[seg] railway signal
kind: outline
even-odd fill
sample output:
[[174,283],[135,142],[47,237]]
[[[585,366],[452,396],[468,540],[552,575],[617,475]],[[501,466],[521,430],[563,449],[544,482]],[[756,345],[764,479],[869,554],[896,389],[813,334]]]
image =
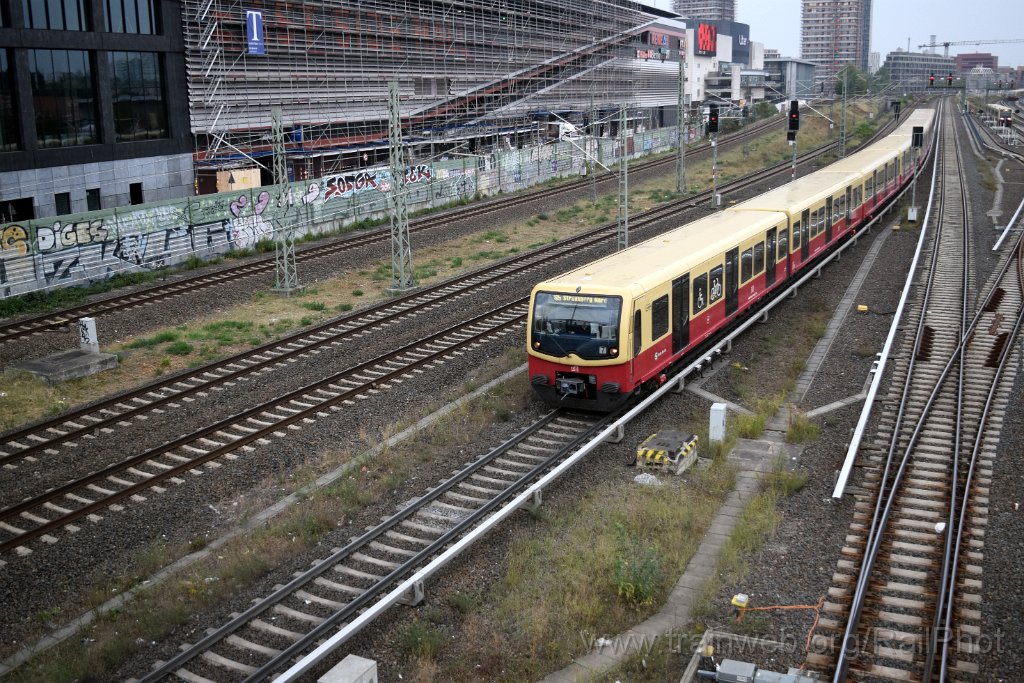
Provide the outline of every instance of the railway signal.
[[714,104],[710,104],[709,107],[708,128],[707,129],[709,133],[715,133],[719,132],[719,114],[718,105]]
[[934,73],[931,73],[929,77],[929,81],[928,86],[930,87],[934,87],[935,77]]
[[953,74],[949,73],[947,77],[947,86],[952,86],[953,78]]

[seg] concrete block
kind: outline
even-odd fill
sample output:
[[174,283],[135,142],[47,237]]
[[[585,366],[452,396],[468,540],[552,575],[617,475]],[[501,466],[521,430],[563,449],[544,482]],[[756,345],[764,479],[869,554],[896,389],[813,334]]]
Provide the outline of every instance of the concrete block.
[[93,353],[79,349],[74,349],[40,359],[23,362],[11,366],[11,370],[21,370],[39,377],[51,385],[68,380],[95,374],[102,371],[116,367],[118,363],[116,355],[104,353]]
[[318,679],[318,683],[378,683],[376,661],[350,654],[326,673]]

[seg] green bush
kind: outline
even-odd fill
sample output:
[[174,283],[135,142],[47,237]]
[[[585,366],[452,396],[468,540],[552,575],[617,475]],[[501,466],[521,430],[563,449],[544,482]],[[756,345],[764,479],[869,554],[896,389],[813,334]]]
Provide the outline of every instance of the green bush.
[[663,574],[657,554],[654,548],[650,546],[643,548],[634,540],[627,537],[625,530],[621,524],[615,524],[618,531],[618,547],[615,564],[615,581],[619,595],[628,603],[637,607],[651,604],[663,579]]

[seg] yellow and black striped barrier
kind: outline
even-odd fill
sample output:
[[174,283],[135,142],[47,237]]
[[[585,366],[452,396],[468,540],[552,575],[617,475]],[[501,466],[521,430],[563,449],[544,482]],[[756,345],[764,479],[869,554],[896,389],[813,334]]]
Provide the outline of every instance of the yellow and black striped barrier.
[[691,465],[696,459],[698,436],[673,430],[666,430],[651,435],[637,447],[635,463],[639,466],[649,466],[674,467],[676,475],[680,473]]

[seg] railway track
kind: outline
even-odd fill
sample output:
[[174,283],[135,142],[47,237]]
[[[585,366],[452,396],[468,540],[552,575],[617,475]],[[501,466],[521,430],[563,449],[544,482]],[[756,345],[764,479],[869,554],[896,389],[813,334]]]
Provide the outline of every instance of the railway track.
[[818,648],[807,657],[811,668],[833,672],[833,680],[897,681],[970,680],[978,672],[972,660],[981,634],[981,566],[991,470],[1007,399],[1019,359],[1012,353],[1023,310],[1018,242],[980,302],[975,302],[969,210],[958,142],[950,115],[943,116],[940,205],[934,219],[931,260],[909,319],[912,324],[893,373],[892,387],[879,416],[875,443],[869,447],[855,512],[818,630]]
[[[140,680],[147,682],[171,679],[192,683],[266,680],[288,668],[295,657],[312,648],[316,642],[357,616],[365,607],[430,560],[572,452],[575,446],[593,435],[612,418],[554,411],[509,441],[466,465],[450,478],[406,504],[398,507],[396,513],[314,564],[311,569],[295,575],[293,579],[207,635],[197,643],[183,645],[180,654],[170,661],[155,663],[153,671]],[[412,595],[410,601],[417,602],[423,595]]]
[[[315,619],[305,619],[299,614],[293,614],[304,626],[286,633],[270,630],[273,637],[284,638],[277,645],[269,644],[250,632],[233,638],[241,627],[247,628],[256,622],[239,622],[235,619],[225,629],[219,630],[224,635],[214,643],[208,643],[209,638],[202,641],[208,645],[191,649],[192,655],[186,658],[190,662],[198,662],[187,664],[177,658],[159,670],[169,674],[174,674],[185,680],[201,680],[208,675],[211,680],[226,680],[233,676],[256,680],[265,675],[269,675],[281,668],[292,655],[287,653],[297,653],[306,645],[297,644],[301,639],[305,644],[318,640],[318,635],[311,632],[303,639],[304,629],[317,628],[328,619],[332,620],[328,628],[343,622],[350,617],[338,616],[352,604],[343,601],[343,597],[349,597],[353,600],[362,600],[361,605],[365,606],[372,598],[363,599],[358,591],[365,587],[341,582],[334,578],[333,583],[344,586],[353,590],[339,589],[335,586],[326,586],[333,591],[342,590],[332,596],[330,593],[315,593],[310,590],[308,581],[312,581],[319,591],[325,584],[316,580],[323,577],[317,576],[308,578],[307,583],[295,589],[305,591],[300,595],[296,592],[276,591],[275,596],[283,597],[281,602],[267,604],[267,611],[262,614],[272,614],[271,619],[275,625],[282,624],[281,619],[278,615],[281,610],[273,605],[289,606],[283,600],[291,600],[291,604],[299,613],[304,609],[318,612],[315,616],[326,620],[315,623]],[[247,411],[240,417],[254,418],[255,422],[236,421],[237,428],[225,425],[215,425],[196,432],[191,436],[196,438],[191,441],[181,441],[178,447],[186,447],[187,452],[167,450],[172,460],[177,460],[183,469],[164,480],[177,483],[185,478],[185,473],[216,469],[221,463],[217,462],[218,457],[228,461],[243,456],[247,450],[287,434],[287,430],[297,429],[309,421],[325,416],[346,400],[353,401],[369,393],[388,390],[386,385],[393,381],[397,382],[412,376],[417,370],[396,368],[390,363],[378,369],[397,374],[397,379],[394,375],[373,377],[375,371],[363,369],[366,376],[357,379],[367,382],[363,385],[364,394],[354,393],[346,397],[334,396],[324,396],[323,391],[318,395],[312,396],[293,394],[275,399],[274,404],[255,408],[264,412]],[[1,512],[0,518],[8,527],[15,527],[18,535],[0,548],[0,552],[11,551],[6,559],[19,554],[26,554],[33,539],[44,539],[44,542],[52,542],[57,538],[56,534],[66,531],[73,532],[77,522],[68,518],[56,518],[51,515],[61,512],[54,509],[65,507],[52,502],[54,498],[46,500],[39,498],[37,508],[26,507],[15,514],[13,523],[8,522]],[[83,516],[95,515],[106,506],[119,505],[125,500],[135,500],[141,502],[147,489],[157,492],[165,490],[164,486],[150,480],[157,476],[152,469],[142,469],[150,462],[154,462],[164,453],[148,452],[149,458],[136,460],[134,465],[128,465],[143,472],[140,479],[134,482],[123,475],[124,471],[133,476],[140,476],[135,472],[123,469],[121,474],[114,473],[114,478],[130,482],[130,486],[115,492],[117,500],[109,499],[92,501],[97,504],[91,513],[80,509],[75,511],[79,520]],[[380,563],[371,561],[360,570],[357,564],[356,570],[382,578],[391,577],[391,585],[398,579],[398,575],[387,574],[388,567],[381,562],[399,563],[407,553],[392,554],[382,557],[376,556]],[[393,534],[385,536],[388,540],[376,542],[394,549],[413,551],[417,550],[417,543],[407,547],[395,543],[397,536]],[[44,530],[41,526],[31,526],[37,523],[33,516],[49,519],[50,526]],[[220,430],[232,437],[238,437],[222,443],[218,439],[225,438],[223,434],[208,430],[219,426]],[[106,478],[96,487],[105,489],[116,483]],[[321,609],[336,609],[332,616],[325,616],[318,614]],[[314,390],[336,391],[336,387],[327,386],[325,390],[322,384],[318,383]],[[88,499],[98,494],[95,489],[89,488],[89,493],[80,497]],[[309,403],[308,412],[302,416],[302,407],[295,403]],[[789,166],[788,162],[781,165],[774,172],[785,171]],[[225,448],[220,454],[210,455],[210,449]],[[259,428],[266,430],[257,435],[246,430]],[[521,322],[521,317],[518,321],[511,320],[507,323],[513,327]],[[684,203],[695,203],[695,197],[680,201]],[[397,534],[416,537],[398,529]],[[462,343],[471,345],[476,342],[462,339]],[[362,607],[355,607],[351,614],[357,613]],[[340,573],[351,575],[351,572],[339,569]],[[259,625],[253,625],[255,631],[261,631]],[[100,479],[83,484],[87,487]],[[361,551],[365,557],[371,557],[370,553]],[[259,426],[258,422],[268,422],[269,424]],[[609,232],[605,237],[611,237],[615,232]],[[492,510],[501,504],[497,503],[491,506]],[[479,476],[490,477],[486,472]],[[69,489],[73,495],[77,495],[73,489]],[[439,357],[435,362],[444,362]],[[458,503],[447,503],[459,507]],[[382,550],[376,546],[371,546],[376,550]],[[319,404],[312,402],[323,399]],[[335,384],[342,381],[335,378]],[[106,473],[96,473],[97,477]],[[749,178],[744,182],[753,182]],[[168,461],[163,465],[172,465]],[[428,541],[426,537],[419,541]],[[385,553],[391,552],[385,547]],[[324,580],[331,582],[331,577]],[[188,463],[181,458],[189,459]],[[1,524],[0,528],[8,529]],[[95,517],[95,521],[103,521]],[[27,511],[28,515],[20,514]],[[280,655],[273,653],[278,650]],[[290,587],[296,582],[290,582]],[[157,465],[156,470],[162,469]],[[22,524],[25,528],[17,527]],[[266,670],[266,674],[259,673]],[[263,623],[268,623],[264,618]],[[470,524],[463,528],[469,528]]]
[[[0,344],[50,331],[62,330],[82,317],[95,317],[154,303],[236,280],[273,273],[276,265],[271,255],[254,261],[158,285],[51,313],[46,313],[14,320],[0,325]],[[457,210],[410,221],[410,232],[420,232],[446,226],[453,221],[491,214],[540,199],[574,194],[588,187],[592,180],[577,180],[521,194],[475,203]],[[332,257],[361,247],[386,244],[390,241],[390,229],[384,228],[341,239],[296,250],[296,260],[300,262]],[[781,125],[782,120],[772,120],[765,124],[751,126],[722,141],[725,145],[736,144]],[[632,174],[665,167],[674,167],[676,157],[669,156],[659,159],[637,163],[631,167]],[[711,148],[709,144],[702,144],[687,152],[691,155],[706,155]]]
[[185,435],[156,448],[128,458],[69,483],[0,510],[0,553],[29,554],[27,543],[37,538],[52,544],[59,540],[54,534],[77,531],[84,518],[99,523],[101,510],[129,499],[142,503],[146,492],[162,493],[170,483],[181,484],[189,473],[201,474],[204,468],[219,468],[224,460],[235,459],[259,445],[268,445],[272,438],[285,438],[287,432],[331,415],[347,405],[405,382],[454,354],[466,352],[494,338],[520,330],[526,316],[526,300],[519,300],[366,362],[331,375],[315,383],[283,395]]
[[[73,452],[73,462],[66,467],[82,467],[86,461],[83,450],[117,430],[188,402],[207,398],[211,391],[266,373],[288,369],[291,362],[331,345],[338,345],[361,337],[375,330],[411,319],[444,303],[448,305],[478,289],[494,286],[566,258],[580,260],[581,254],[601,246],[611,246],[616,238],[616,227],[605,225],[564,241],[375,306],[343,319],[331,321],[288,336],[281,340],[210,363],[190,371],[26,427],[0,437],[0,479],[16,479],[19,495],[31,494],[18,470],[25,463],[32,465]],[[710,199],[709,191],[661,205],[637,215],[633,220],[633,229],[639,233],[682,210]],[[787,169],[788,163],[781,163],[723,186],[726,191],[736,191]],[[53,485],[51,475],[33,478],[31,485],[40,486]],[[813,158],[819,151],[808,151],[802,159]],[[62,467],[57,476],[67,477]]]

